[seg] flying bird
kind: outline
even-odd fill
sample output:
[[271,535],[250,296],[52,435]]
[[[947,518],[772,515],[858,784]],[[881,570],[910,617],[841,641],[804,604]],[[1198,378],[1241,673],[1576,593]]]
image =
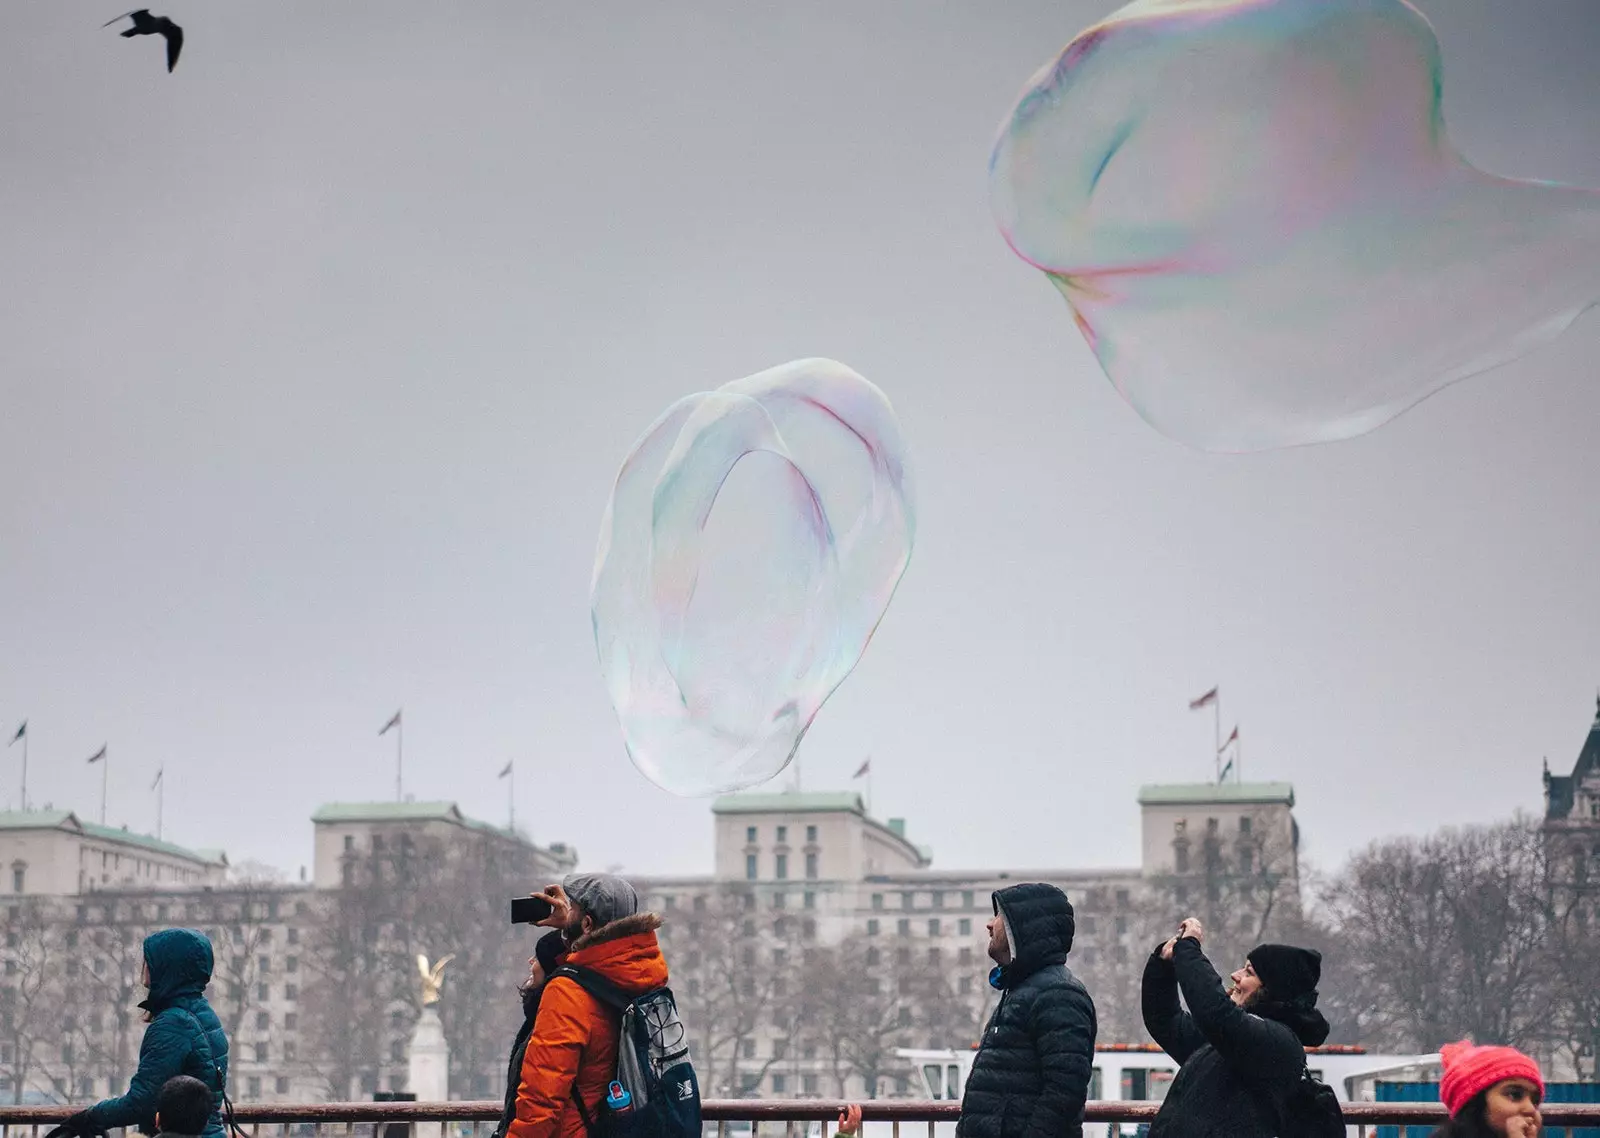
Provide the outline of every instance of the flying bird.
[[121,33],[123,38],[145,35],[159,34],[166,39],[168,72],[174,69],[182,48],[184,36],[182,28],[166,16],[152,16],[148,9],[132,10],[102,25],[107,27],[125,18],[132,17],[133,26]]

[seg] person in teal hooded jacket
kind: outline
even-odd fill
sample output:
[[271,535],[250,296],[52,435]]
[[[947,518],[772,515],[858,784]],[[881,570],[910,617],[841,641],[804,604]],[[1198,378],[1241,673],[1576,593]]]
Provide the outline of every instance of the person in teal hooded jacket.
[[142,981],[149,989],[149,998],[139,1005],[146,1013],[147,1026],[140,1049],[139,1064],[126,1094],[101,1102],[70,1117],[53,1135],[92,1135],[135,1125],[147,1134],[155,1134],[156,1102],[161,1089],[173,1076],[186,1075],[199,1079],[213,1092],[213,1108],[202,1138],[225,1138],[222,1107],[228,1062],[228,1043],[221,1023],[203,995],[214,967],[212,943],[201,933],[185,929],[168,929],[149,935],[143,943],[144,968]]

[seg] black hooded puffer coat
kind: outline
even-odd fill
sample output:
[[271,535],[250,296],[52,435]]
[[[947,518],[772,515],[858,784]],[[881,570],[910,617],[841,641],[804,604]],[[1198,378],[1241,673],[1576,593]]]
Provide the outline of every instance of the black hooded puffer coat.
[[[1306,1067],[1305,1047],[1320,1045],[1329,1035],[1329,1024],[1314,1007],[1315,995],[1290,1003],[1266,1001],[1242,1010],[1229,999],[1217,974],[1193,938],[1178,939],[1171,962],[1161,960],[1159,947],[1146,964],[1142,989],[1142,1017],[1153,1039],[1181,1066],[1149,1131],[1149,1138],[1271,1138],[1279,1134],[1282,1104]],[[1178,998],[1180,987],[1189,1012],[1182,1011]]]
[[958,1138],[1074,1138],[1081,1137],[1083,1112],[1092,1071],[1097,1022],[1094,1004],[1083,984],[1065,967],[1075,928],[1072,907],[1063,891],[1048,884],[1021,884],[993,894],[994,910],[1006,920],[1013,961],[992,973],[989,982],[1003,993],[987,1027],[967,1081],[957,1132]]

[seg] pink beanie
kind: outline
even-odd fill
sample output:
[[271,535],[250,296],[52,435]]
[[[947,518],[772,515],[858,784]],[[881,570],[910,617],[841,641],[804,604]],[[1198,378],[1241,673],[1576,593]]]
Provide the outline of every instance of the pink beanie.
[[1476,1046],[1468,1039],[1442,1046],[1440,1053],[1443,1071],[1440,1087],[1440,1097],[1452,1119],[1478,1093],[1506,1079],[1522,1078],[1534,1083],[1543,1095],[1544,1083],[1537,1064],[1531,1058],[1508,1046]]

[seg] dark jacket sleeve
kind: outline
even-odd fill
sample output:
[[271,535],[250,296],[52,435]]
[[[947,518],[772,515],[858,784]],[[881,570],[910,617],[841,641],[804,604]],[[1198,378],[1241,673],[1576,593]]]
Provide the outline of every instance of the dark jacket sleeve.
[[155,1114],[158,1093],[167,1080],[182,1073],[185,1060],[195,1044],[195,1031],[189,1016],[173,1008],[158,1015],[148,1026],[142,1040],[138,1066],[126,1094],[100,1102],[86,1112],[87,1119],[102,1129],[123,1128],[152,1123]]
[[1225,993],[1221,980],[1193,937],[1178,940],[1174,953],[1176,976],[1196,1028],[1235,1071],[1246,1078],[1271,1081],[1297,1077],[1305,1061],[1303,1048],[1288,1027],[1254,1016],[1235,1005]]
[[1173,962],[1161,959],[1159,946],[1146,962],[1141,991],[1141,1007],[1144,1024],[1154,1041],[1178,1064],[1185,1062],[1205,1041],[1190,1015],[1180,1007],[1178,981]]
[[1080,1128],[1092,1072],[1097,1019],[1092,1001],[1083,988],[1073,985],[1053,988],[1040,992],[1030,1009],[1029,1028],[1042,1075],[1042,1088],[1023,1133],[1029,1138],[1059,1138]]

